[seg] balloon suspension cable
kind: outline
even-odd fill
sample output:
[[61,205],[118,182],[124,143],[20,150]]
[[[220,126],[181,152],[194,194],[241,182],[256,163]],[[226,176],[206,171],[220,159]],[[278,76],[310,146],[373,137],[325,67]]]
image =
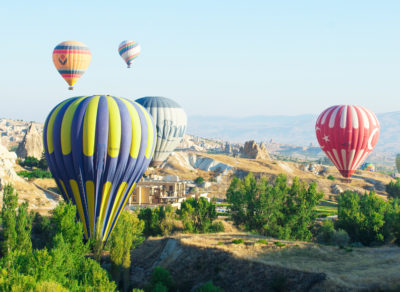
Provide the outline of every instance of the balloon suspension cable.
[[68,87],[69,90],[73,90],[74,89],[73,86]]
[[127,68],[131,68],[131,65],[129,64],[127,64]]

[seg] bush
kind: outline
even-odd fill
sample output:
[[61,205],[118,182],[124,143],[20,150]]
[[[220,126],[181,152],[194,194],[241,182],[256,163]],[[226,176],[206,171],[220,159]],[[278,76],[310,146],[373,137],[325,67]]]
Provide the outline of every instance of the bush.
[[48,171],[40,169],[35,169],[32,171],[21,171],[17,173],[20,176],[25,177],[30,179],[35,178],[52,178],[52,174]]
[[386,191],[388,194],[388,196],[395,199],[395,198],[399,198],[400,200],[400,178],[396,178],[396,180],[395,181],[391,181],[387,186],[386,184]]
[[160,206],[154,209],[146,208],[140,210],[138,217],[141,220],[145,222],[144,228],[144,232],[143,232],[145,236],[161,236],[169,234],[172,232],[174,225],[174,209],[169,205],[165,207],[164,206]]
[[400,209],[397,200],[390,202],[385,201],[377,196],[373,191],[368,194],[362,195],[355,192],[347,191],[339,196],[338,213],[338,218],[337,227],[346,231],[353,242],[360,242],[364,245],[373,245],[382,244],[386,242],[399,240],[399,232],[398,226],[400,226]]
[[194,183],[198,186],[202,186],[200,185],[204,182],[204,178],[202,177],[197,177],[194,181]]
[[328,174],[327,179],[334,181],[335,179],[336,178],[331,175],[329,175]]
[[342,230],[343,229],[335,230],[334,225],[332,220],[326,219],[321,227],[317,236],[317,242],[323,244],[332,245],[345,246],[349,244],[350,238],[346,231]]
[[236,225],[243,226],[248,230],[257,232],[267,236],[276,237],[282,239],[311,240],[312,236],[311,230],[315,222],[316,214],[314,210],[324,195],[317,191],[317,187],[315,183],[308,185],[297,178],[294,179],[292,185],[288,185],[286,176],[282,175],[278,176],[272,186],[265,178],[256,180],[251,173],[242,180],[235,177],[232,181],[230,186],[226,194],[228,202],[231,203],[230,207],[232,218]]
[[198,200],[191,198],[189,198],[181,204],[181,208],[177,212],[184,225],[184,231],[189,232],[196,232],[200,233],[213,232],[217,232],[224,231],[224,227],[222,223],[223,222],[215,223],[212,222],[217,218],[217,213],[214,204],[210,203],[207,199],[203,198],[199,198]]
[[20,165],[24,167],[38,167],[39,161],[37,158],[30,156],[28,156],[24,159],[25,160],[20,162]]
[[217,286],[214,286],[211,281],[209,281],[202,285],[197,289],[196,288],[196,292],[223,292],[224,290]]
[[244,243],[243,239],[235,239],[231,241],[233,242],[231,243],[236,244],[243,244]]
[[158,266],[156,266],[153,271],[152,276],[151,274],[150,285],[144,290],[153,292],[168,291],[172,290],[175,288],[175,284],[168,270],[162,267]]

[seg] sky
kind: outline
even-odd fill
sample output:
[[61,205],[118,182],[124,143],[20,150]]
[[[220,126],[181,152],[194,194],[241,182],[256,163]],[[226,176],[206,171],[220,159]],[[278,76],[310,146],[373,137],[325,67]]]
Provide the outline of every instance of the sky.
[[[282,115],[317,114],[333,104],[351,104],[362,105],[377,113],[400,111],[400,33],[400,1],[297,1],[233,1],[216,0],[190,1],[38,1],[0,1],[0,31],[1,35],[0,58],[0,117],[44,122],[49,111],[61,101],[71,96],[105,94],[135,99],[145,96],[164,96],[176,100],[189,115],[242,117],[256,115]],[[66,40],[77,40],[86,44],[92,52],[92,61],[84,76],[76,83],[74,92],[67,90],[68,86],[58,73],[52,62],[52,51],[57,44]],[[143,50],[131,69],[127,69],[117,50],[120,42],[127,39],[136,40]]]

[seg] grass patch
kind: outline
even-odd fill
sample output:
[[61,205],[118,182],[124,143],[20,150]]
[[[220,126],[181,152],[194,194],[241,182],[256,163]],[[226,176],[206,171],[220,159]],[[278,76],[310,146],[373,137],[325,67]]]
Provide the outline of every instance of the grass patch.
[[268,245],[269,243],[264,239],[260,239],[256,241],[256,243]]
[[243,244],[244,243],[243,239],[235,239],[231,242],[234,244]]
[[220,242],[217,243],[217,245],[224,245],[225,243],[220,241]]
[[284,247],[287,245],[279,241],[277,241],[273,243],[275,244],[275,245],[279,247]]

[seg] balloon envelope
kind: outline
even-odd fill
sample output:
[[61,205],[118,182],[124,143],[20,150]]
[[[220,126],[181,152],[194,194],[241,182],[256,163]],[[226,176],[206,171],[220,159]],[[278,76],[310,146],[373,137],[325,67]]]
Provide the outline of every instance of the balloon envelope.
[[374,113],[364,107],[348,105],[337,105],[329,108],[322,112],[318,118],[315,126],[317,139],[322,149],[341,173],[344,178],[350,178],[355,171],[373,149],[377,143],[379,137],[380,127],[379,122]]
[[95,233],[100,232],[99,236],[105,241],[108,237],[134,188],[148,166],[151,160],[155,144],[155,128],[151,117],[143,107],[136,103],[123,98],[96,95],[98,96],[76,97],[63,101],[52,110],[47,118],[44,128],[44,141],[45,155],[51,172],[65,200],[70,201],[77,206],[78,213],[83,225],[86,238],[98,238]]
[[130,68],[132,62],[139,56],[141,49],[139,44],[135,41],[131,41],[125,40],[119,45],[119,49],[118,50],[120,55],[124,60],[126,63],[128,68]]
[[73,89],[73,86],[77,81],[84,73],[87,69],[90,63],[91,59],[91,53],[88,47],[84,44],[80,42],[76,41],[66,41],[57,45],[53,51],[53,62],[56,68],[66,82],[70,85],[69,89]]
[[375,165],[371,163],[367,162],[363,163],[360,167],[360,169],[366,171],[375,172]]
[[186,131],[187,123],[187,118],[186,114],[179,104],[168,98],[151,96],[149,97],[145,97],[135,100],[140,104],[151,114],[155,122],[157,135],[155,150],[152,163],[153,166],[159,166],[175,149],[182,139]]

